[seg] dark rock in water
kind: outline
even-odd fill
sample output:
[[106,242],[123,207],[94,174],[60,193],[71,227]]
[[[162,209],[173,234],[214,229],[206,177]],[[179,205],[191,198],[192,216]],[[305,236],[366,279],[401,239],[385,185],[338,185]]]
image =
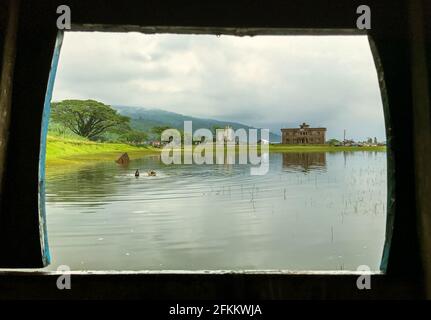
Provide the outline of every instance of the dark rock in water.
[[117,161],[116,159],[116,163],[123,165],[125,165],[129,164],[130,160],[130,159],[127,153],[124,153]]
[[135,177],[139,177],[140,175],[140,174],[139,170],[136,170],[135,175]]

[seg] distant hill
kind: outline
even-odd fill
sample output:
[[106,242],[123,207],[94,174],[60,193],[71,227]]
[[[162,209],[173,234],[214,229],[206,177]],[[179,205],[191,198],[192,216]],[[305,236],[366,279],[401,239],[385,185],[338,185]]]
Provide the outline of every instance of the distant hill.
[[[152,127],[161,126],[168,126],[177,129],[183,129],[184,125],[184,121],[193,121],[193,131],[202,128],[206,128],[211,130],[214,126],[224,127],[228,125],[236,130],[240,128],[249,129],[253,129],[253,127],[243,124],[235,122],[217,120],[213,119],[207,119],[194,117],[166,111],[159,109],[152,109],[140,107],[118,106],[111,106],[114,108],[121,114],[131,118],[131,125],[133,129],[143,131],[150,132]],[[280,142],[281,140],[280,136],[270,132],[270,142]]]

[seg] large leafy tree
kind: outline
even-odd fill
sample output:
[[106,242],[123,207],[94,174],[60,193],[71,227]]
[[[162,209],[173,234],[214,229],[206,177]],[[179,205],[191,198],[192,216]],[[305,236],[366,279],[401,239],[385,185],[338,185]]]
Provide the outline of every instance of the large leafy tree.
[[121,115],[115,110],[109,106],[94,100],[65,100],[60,102],[52,103],[51,108],[51,117],[54,122],[59,123],[66,127],[78,135],[92,139],[106,132],[114,132],[118,133],[130,130],[129,123],[129,118]]
[[151,132],[155,134],[158,139],[162,139],[161,138],[162,133],[166,130],[171,129],[171,127],[167,126],[156,126],[151,129]]

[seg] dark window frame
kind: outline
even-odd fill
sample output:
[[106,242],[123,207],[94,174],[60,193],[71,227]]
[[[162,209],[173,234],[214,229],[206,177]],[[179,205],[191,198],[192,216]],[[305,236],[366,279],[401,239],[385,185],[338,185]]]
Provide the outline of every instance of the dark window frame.
[[[0,267],[27,268],[43,267],[39,225],[39,156],[43,105],[57,32],[55,25],[57,5],[66,4],[72,8],[72,22],[86,29],[113,31],[145,30],[151,33],[165,31],[175,33],[192,28],[203,33],[217,33],[223,30],[240,35],[246,30],[252,33],[258,28],[273,34],[274,29],[288,29],[297,34],[309,33],[350,34],[354,30],[357,16],[356,9],[361,3],[357,1],[335,1],[331,8],[325,0],[305,0],[252,2],[243,0],[232,3],[221,1],[196,1],[176,2],[149,0],[145,1],[125,0],[114,3],[104,0],[82,2],[77,0],[51,0],[44,2],[22,2],[16,46],[17,50],[14,73],[10,129],[8,139],[7,166],[3,184],[7,186],[2,195],[0,222],[0,242],[3,253],[0,257]],[[227,281],[233,281],[237,290],[227,295],[235,297],[297,298],[326,297],[365,298],[410,297],[421,296],[424,253],[419,244],[427,246],[420,234],[423,228],[417,222],[425,218],[424,213],[418,212],[417,205],[424,205],[424,199],[416,190],[425,190],[427,186],[416,181],[415,168],[418,144],[413,134],[426,133],[415,125],[421,105],[412,98],[414,94],[425,95],[411,80],[411,74],[416,75],[422,63],[412,60],[412,54],[420,53],[421,47],[411,46],[410,31],[421,27],[411,21],[420,21],[419,3],[411,4],[407,1],[383,1],[371,0],[367,3],[372,9],[373,29],[367,33],[372,39],[372,49],[379,58],[376,62],[381,87],[386,122],[388,150],[393,158],[388,164],[388,172],[391,176],[388,194],[394,195],[388,208],[388,219],[393,221],[386,233],[390,246],[386,245],[382,263],[387,273],[373,276],[374,289],[363,293],[356,289],[356,274],[328,273],[245,274],[236,273],[202,274],[100,273],[92,274],[74,272],[76,281],[94,289],[92,294],[82,289],[74,291],[75,296],[112,295],[96,288],[100,280],[110,280],[112,287],[123,288],[127,284],[132,287],[127,290],[139,294],[145,285],[148,297],[172,297],[172,289],[160,289],[160,282],[177,285],[176,296],[191,297],[202,297],[202,293],[190,283],[199,283],[210,288],[203,296],[212,297],[226,291]],[[56,278],[56,273],[23,273],[0,272],[0,286],[5,277],[16,280],[16,291],[31,296],[28,283],[22,279],[35,279],[34,286],[48,284]],[[255,288],[248,294],[244,292],[246,288]],[[427,167],[419,167],[425,173]]]

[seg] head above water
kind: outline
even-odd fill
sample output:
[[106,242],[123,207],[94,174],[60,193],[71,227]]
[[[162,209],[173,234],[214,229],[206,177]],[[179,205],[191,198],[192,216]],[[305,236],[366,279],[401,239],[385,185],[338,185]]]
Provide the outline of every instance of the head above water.
[[157,175],[155,170],[152,170],[148,171],[148,176],[156,176]]

